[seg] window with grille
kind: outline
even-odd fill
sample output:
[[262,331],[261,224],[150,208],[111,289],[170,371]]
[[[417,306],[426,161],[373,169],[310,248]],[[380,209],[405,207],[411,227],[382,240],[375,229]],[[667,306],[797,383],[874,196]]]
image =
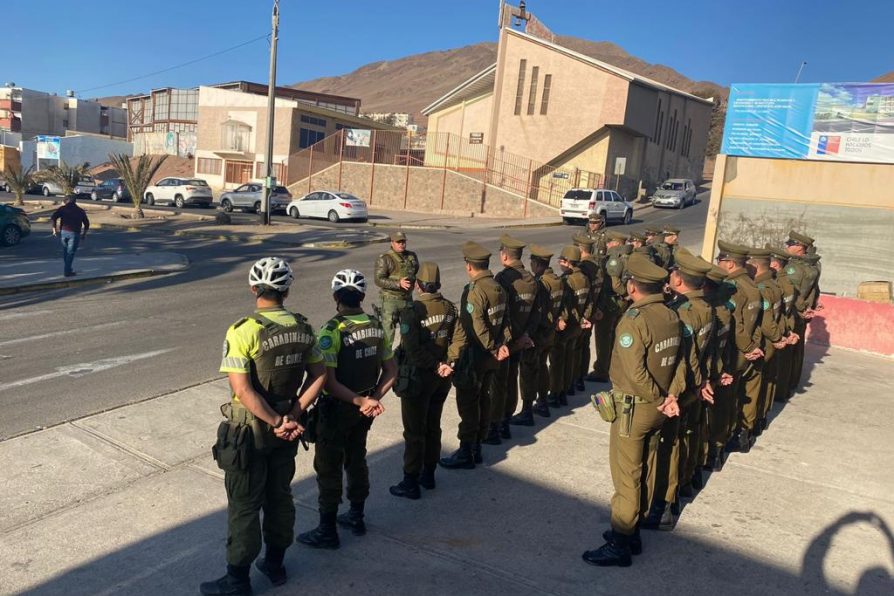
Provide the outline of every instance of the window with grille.
[[326,119],[318,118],[302,114],[300,118],[301,122],[325,128],[327,124]]
[[549,99],[551,84],[552,74],[546,74],[544,78],[544,84],[543,88],[540,112],[541,115],[547,115],[548,111]]
[[527,112],[528,115],[533,115],[535,110],[539,72],[539,66],[533,66],[532,71],[528,101]]
[[222,167],[222,160],[213,158],[197,158],[197,168],[196,170],[198,174],[220,175]]
[[517,92],[516,96],[514,114],[517,115],[521,114],[524,90],[525,83],[526,67],[527,63],[526,59],[521,59],[520,61],[517,85]]
[[318,131],[305,128],[300,128],[299,145],[300,148],[306,148],[311,146],[322,140],[325,136],[325,133]]

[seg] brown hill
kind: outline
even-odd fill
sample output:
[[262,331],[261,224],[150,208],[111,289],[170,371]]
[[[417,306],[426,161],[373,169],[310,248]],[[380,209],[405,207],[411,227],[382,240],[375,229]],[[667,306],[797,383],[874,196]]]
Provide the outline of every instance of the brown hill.
[[[414,115],[419,123],[425,123],[420,110],[457,85],[496,61],[496,43],[486,42],[455,49],[423,53],[391,61],[382,61],[368,64],[346,75],[322,78],[295,84],[293,87],[314,91],[331,93],[362,98],[363,111],[409,112]],[[610,42],[596,42],[568,36],[559,36],[558,43],[575,51],[680,89],[707,97],[713,96],[725,99],[729,90],[714,83],[693,81],[670,67],[646,62],[629,54],[622,47]]]
[[894,71],[888,73],[878,77],[874,79],[870,82],[876,82],[880,83],[885,82],[885,83],[890,82],[894,82]]

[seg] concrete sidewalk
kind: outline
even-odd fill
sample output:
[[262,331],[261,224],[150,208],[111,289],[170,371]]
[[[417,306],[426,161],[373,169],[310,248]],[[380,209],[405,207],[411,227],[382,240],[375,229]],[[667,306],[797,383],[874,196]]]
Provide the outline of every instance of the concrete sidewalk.
[[268,226],[258,224],[179,226],[173,229],[173,234],[180,236],[192,236],[245,243],[250,242],[264,242],[282,244],[294,247],[315,248],[347,248],[388,241],[388,235],[381,231],[352,227],[343,229],[297,224],[286,224],[275,222]]
[[[712,476],[697,498],[686,507],[674,533],[644,533],[645,550],[630,569],[596,569],[580,561],[582,551],[601,544],[600,533],[608,527],[611,484],[607,460],[608,428],[579,395],[569,408],[534,429],[517,429],[509,447],[486,447],[484,465],[473,471],[438,471],[438,487],[416,502],[393,498],[386,489],[401,478],[402,445],[399,404],[392,396],[384,402],[388,410],[369,435],[372,492],[367,507],[369,534],[361,539],[342,532],[341,550],[318,552],[296,545],[286,553],[290,582],[278,590],[253,571],[255,592],[267,594],[648,594],[891,594],[894,571],[894,480],[889,454],[894,405],[888,394],[894,361],[810,346],[806,390],[777,412],[772,424],[749,455],[733,454],[723,472]],[[222,404],[228,397],[225,381],[216,381],[0,443],[0,512],[0,585],[3,593],[54,594],[196,594],[198,582],[218,576],[224,569],[225,500],[222,476],[209,455]],[[311,454],[300,450],[294,492],[298,510],[296,531],[316,526],[316,492]],[[452,395],[444,411],[445,451],[455,448],[456,410]]]
[[76,257],[74,263],[75,276],[66,278],[62,275],[63,265],[62,258],[54,259],[22,259],[5,262],[0,262],[0,295],[54,288],[164,274],[182,271],[188,268],[189,260],[185,255],[169,252],[150,252],[90,257]]

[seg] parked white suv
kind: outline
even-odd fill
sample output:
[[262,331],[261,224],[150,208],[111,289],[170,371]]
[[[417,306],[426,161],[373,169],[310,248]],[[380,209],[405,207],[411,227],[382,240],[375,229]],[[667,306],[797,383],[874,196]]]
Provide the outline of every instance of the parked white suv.
[[633,205],[628,202],[617,192],[607,189],[579,189],[575,188],[566,192],[561,202],[560,214],[565,224],[581,223],[587,220],[590,212],[604,213],[606,221],[620,221],[626,224],[631,223],[633,215]]
[[182,208],[187,205],[196,205],[206,207],[211,205],[213,198],[213,193],[205,180],[194,178],[167,177],[159,180],[153,185],[148,187],[144,195],[144,200],[147,205],[160,204],[173,204],[178,208]]

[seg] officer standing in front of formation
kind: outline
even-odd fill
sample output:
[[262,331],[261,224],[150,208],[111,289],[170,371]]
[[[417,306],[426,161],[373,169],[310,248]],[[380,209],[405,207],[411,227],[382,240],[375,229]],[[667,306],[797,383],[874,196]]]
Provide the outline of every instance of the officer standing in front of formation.
[[568,290],[569,302],[566,315],[559,320],[563,323],[559,330],[563,332],[559,342],[563,343],[561,365],[563,372],[563,390],[556,397],[557,401],[549,405],[562,406],[567,405],[567,397],[575,395],[576,374],[580,367],[579,344],[582,331],[590,327],[588,307],[590,302],[590,285],[587,277],[580,268],[581,252],[577,246],[568,246],[562,251],[559,261]]
[[664,235],[660,228],[650,227],[645,230],[646,244],[652,247],[656,263],[663,268],[667,269],[671,257],[670,252],[670,248],[664,241]]
[[594,244],[594,256],[599,260],[605,257],[607,249],[606,242],[606,229],[605,231],[606,220],[605,213],[592,211],[588,215],[587,225],[585,234]]
[[500,445],[503,439],[511,439],[509,421],[518,404],[518,395],[520,364],[525,362],[520,373],[528,377],[524,385],[534,388],[532,358],[534,345],[532,339],[539,324],[540,313],[534,309],[538,285],[532,274],[525,269],[520,259],[525,246],[522,242],[505,234],[500,237],[500,261],[504,268],[493,277],[506,294],[506,326],[508,333],[510,357],[501,363],[495,375],[489,431],[484,443],[492,445]]
[[797,351],[796,346],[801,340],[796,331],[797,327],[795,301],[797,294],[797,290],[792,280],[787,273],[787,266],[789,259],[789,254],[785,249],[768,245],[771,255],[770,265],[775,273],[775,278],[783,297],[783,316],[788,334],[787,341],[789,346],[776,355],[777,367],[775,400],[784,401],[788,399],[790,394],[789,384],[794,355]]
[[469,283],[464,288],[459,309],[460,323],[465,343],[456,347],[460,356],[454,368],[454,379],[458,413],[460,417],[458,436],[460,443],[459,449],[451,455],[440,460],[440,466],[450,469],[473,469],[477,463],[482,463],[481,442],[487,437],[491,407],[491,393],[494,375],[500,362],[509,358],[508,333],[505,324],[507,297],[505,291],[495,280],[489,268],[491,253],[484,247],[474,242],[465,242],[462,248]]
[[562,282],[549,266],[552,254],[548,249],[532,244],[530,261],[531,271],[538,284],[535,308],[539,311],[537,327],[532,338],[534,345],[530,362],[523,362],[522,366],[533,368],[530,373],[521,375],[522,410],[510,419],[510,424],[524,426],[534,426],[534,413],[544,417],[550,417],[549,405],[550,375],[547,359],[555,344],[556,334],[556,324],[562,309],[564,292]]
[[815,303],[814,299],[815,289],[818,285],[818,270],[806,261],[807,251],[813,244],[814,240],[810,237],[792,230],[786,243],[786,248],[789,254],[789,261],[785,271],[796,288],[795,307],[795,333],[803,340],[796,344],[792,355],[791,368],[791,374],[788,384],[789,397],[796,391],[800,384],[800,378],[802,373],[805,354],[804,349],[808,322],[815,316]]
[[736,380],[735,391],[738,413],[736,444],[732,446],[744,453],[748,452],[754,443],[754,431],[757,417],[761,386],[761,368],[764,355],[761,326],[762,302],[759,290],[750,277],[745,266],[749,249],[740,245],[719,241],[717,263],[727,274],[726,282],[736,287],[730,299],[735,305],[733,316],[735,326],[734,341],[737,348],[736,366],[734,376]]
[[[356,537],[365,534],[364,505],[369,493],[369,474],[366,458],[368,433],[374,419],[385,411],[381,401],[391,389],[396,379],[396,369],[390,345],[380,320],[363,312],[362,304],[367,290],[366,278],[359,270],[345,269],[336,273],[331,284],[337,314],[324,325],[319,334],[318,344],[329,372],[324,395],[319,399],[314,464],[319,492],[319,527],[298,536],[298,541],[313,548],[337,549],[340,543],[335,523],[351,530]],[[347,478],[347,497],[350,503],[350,511],[337,516],[342,495],[343,475]]]
[[227,574],[217,580],[200,584],[201,593],[207,595],[251,595],[250,566],[260,552],[262,531],[260,512],[264,512],[263,537],[267,553],[255,565],[276,585],[285,584],[287,577],[283,562],[285,551],[292,544],[295,513],[291,492],[298,438],[304,430],[297,421],[316,399],[326,379],[326,373],[312,327],[304,316],[285,310],[283,304],[294,278],[291,268],[281,257],[267,257],[256,262],[249,272],[249,284],[256,301],[256,312],[232,325],[227,332],[220,371],[227,374],[232,392],[231,402],[220,408],[227,419],[218,429],[218,439],[212,453],[223,471],[228,501]]
[[596,359],[593,372],[586,376],[586,380],[605,383],[609,381],[609,368],[614,341],[615,325],[627,307],[626,290],[622,277],[625,271],[627,259],[632,250],[631,246],[626,244],[627,234],[614,231],[606,231],[607,252],[603,267],[603,280],[602,289],[597,299],[595,314]]
[[663,289],[668,273],[640,255],[632,255],[627,263],[626,290],[633,303],[618,323],[610,370],[612,385],[611,397],[616,413],[610,432],[609,457],[614,493],[611,503],[611,529],[604,534],[606,544],[583,554],[584,562],[599,566],[631,566],[633,554],[638,554],[643,550],[638,527],[644,500],[642,477],[643,467],[649,456],[647,447],[666,419],[680,414],[677,399],[685,387],[685,376],[680,361],[681,327],[678,316],[663,304]]
[[662,230],[663,240],[664,245],[667,246],[667,252],[669,256],[668,260],[665,264],[665,268],[669,270],[674,266],[676,251],[680,248],[679,239],[680,229],[672,226],[664,226]]
[[438,265],[432,262],[422,262],[416,277],[417,299],[400,313],[401,344],[398,350],[398,381],[393,390],[400,398],[405,444],[402,482],[389,488],[392,495],[412,499],[419,499],[421,495],[420,486],[430,490],[435,489],[435,470],[440,456],[441,440],[441,418],[443,407],[451,385],[450,376],[459,357],[458,346],[465,343],[456,306],[440,294],[441,285]]
[[394,330],[398,322],[400,311],[412,304],[412,293],[419,264],[418,257],[414,252],[407,249],[407,239],[405,233],[398,231],[390,233],[390,241],[391,249],[387,252],[381,254],[376,261],[374,277],[375,283],[380,289],[381,304],[380,317],[386,333],[386,337],[389,343],[393,345],[394,337]]
[[730,299],[735,289],[733,285],[724,283],[726,271],[715,265],[706,275],[705,284],[705,297],[714,308],[715,322],[714,346],[710,372],[710,379],[713,392],[713,405],[706,410],[708,432],[705,468],[717,472],[721,471],[726,459],[726,447],[735,429],[737,418],[737,404],[733,386],[737,355],[736,343],[730,340],[734,325],[733,316],[735,305]]
[[590,290],[584,312],[584,316],[590,325],[582,330],[576,350],[580,354],[574,375],[574,390],[583,391],[586,389],[584,380],[589,371],[591,351],[591,342],[593,334],[593,326],[596,321],[597,302],[602,290],[604,275],[601,264],[594,253],[594,243],[586,234],[576,234],[572,239],[581,252],[580,269],[587,278]]
[[774,401],[776,386],[778,359],[788,344],[788,333],[783,316],[783,293],[774,278],[773,271],[770,267],[770,250],[763,248],[751,248],[749,252],[748,268],[761,295],[762,300],[761,329],[765,339],[764,348],[765,355],[762,371],[762,383],[759,402],[757,421],[755,427],[755,436],[760,436],[768,424],[768,413]]

